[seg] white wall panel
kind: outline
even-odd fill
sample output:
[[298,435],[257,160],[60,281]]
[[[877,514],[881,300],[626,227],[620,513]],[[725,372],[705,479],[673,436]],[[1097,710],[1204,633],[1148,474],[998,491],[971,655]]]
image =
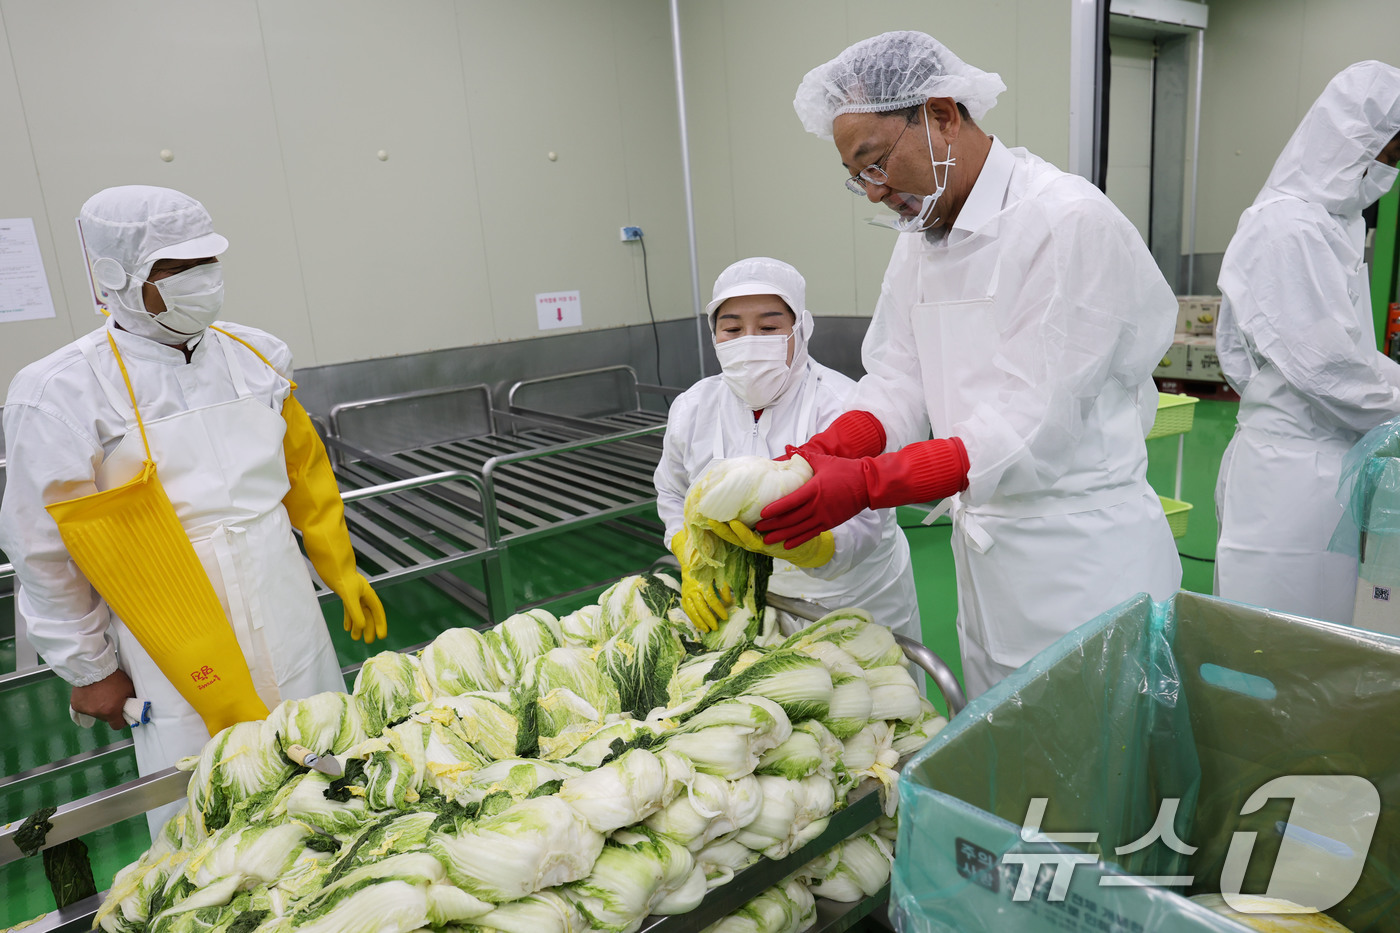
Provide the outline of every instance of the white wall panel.
[[51,227],[25,125],[25,119],[4,16],[0,8],[0,181],[0,218],[33,218],[56,314],[55,318],[0,323],[0,384],[6,385],[19,368],[96,325],[97,320],[90,303],[76,321],[69,313],[63,290],[55,238],[62,248],[74,249],[77,238],[71,221],[55,230]]
[[300,260],[321,364],[367,356],[366,335],[373,334],[374,356],[494,341],[497,337],[486,266],[454,5],[450,0],[388,5],[370,0],[273,1],[259,4]]

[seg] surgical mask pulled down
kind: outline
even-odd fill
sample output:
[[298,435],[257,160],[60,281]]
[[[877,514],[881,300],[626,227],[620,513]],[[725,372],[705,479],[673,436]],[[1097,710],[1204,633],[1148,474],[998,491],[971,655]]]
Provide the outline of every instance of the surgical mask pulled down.
[[[901,215],[894,218],[884,217],[873,218],[870,223],[880,226],[887,226],[899,232],[922,232],[928,229],[930,215],[946,189],[950,168],[957,163],[952,154],[950,141],[944,160],[938,160],[934,155],[929,126],[929,117],[926,112],[923,119],[930,160],[933,170],[935,189],[932,193],[924,197],[919,210],[915,216],[906,218]],[[916,196],[900,192],[899,196],[907,203],[914,201]],[[941,180],[938,171],[939,167],[943,168]]]
[[[143,309],[132,308],[122,297],[122,291],[116,294],[117,301],[124,314],[118,312],[117,317],[124,329],[161,342],[168,342],[173,338],[182,342],[198,335],[217,320],[223,304],[224,288],[221,264],[216,261],[199,265],[152,283],[160,294],[166,308],[164,312],[153,314]],[[148,283],[132,274],[131,279],[138,287],[123,290],[140,295],[139,285]]]

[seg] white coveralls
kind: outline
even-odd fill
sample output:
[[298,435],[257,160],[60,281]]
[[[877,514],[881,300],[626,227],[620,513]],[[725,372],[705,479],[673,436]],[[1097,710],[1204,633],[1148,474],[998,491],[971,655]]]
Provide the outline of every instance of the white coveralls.
[[1363,261],[1365,226],[1361,212],[1376,197],[1363,194],[1363,173],[1400,128],[1400,70],[1373,61],[1352,66],[1336,77],[1309,110],[1277,160],[1263,189],[1243,215],[1225,254],[1219,279],[1223,299],[1215,339],[1224,375],[1241,396],[1236,433],[1224,455],[1217,481],[1218,536],[1215,592],[1222,597],[1336,623],[1351,624],[1358,576],[1357,559],[1327,550],[1344,508],[1336,501],[1342,458],[1365,432],[1400,413],[1400,367],[1377,351],[1367,266]]
[[1102,193],[1077,176],[1067,175],[1023,149],[1010,150],[994,139],[987,161],[947,235],[901,234],[862,351],[866,371],[850,407],[873,412],[887,429],[889,451],[934,435],[962,439],[970,464],[968,489],[950,499],[959,601],[958,627],[968,694],[974,697],[1064,634],[1141,591],[1163,600],[1180,588],[1180,561],[1159,500],[1147,484],[1145,436],[1156,414],[1157,394],[1150,376],[1171,341],[1177,303],[1136,231]]
[[[282,500],[289,487],[282,444],[286,425],[279,412],[290,390],[290,351],[266,332],[233,324],[219,325],[260,349],[277,371],[242,346],[208,329],[186,362],[181,350],[118,330],[110,320],[107,325],[21,370],[10,386],[4,411],[4,427],[10,467],[0,517],[0,546],[14,562],[19,582],[17,607],[35,647],[55,672],[74,686],[93,684],[121,668],[131,677],[137,694],[151,702],[151,722],[132,730],[139,772],[146,774],[172,766],[180,757],[198,754],[210,737],[205,725],[71,561],[45,505],[117,486],[137,474],[145,455],[122,377],[105,336],[111,332],[125,361],[160,478],[232,624],[261,698],[271,708],[281,700],[346,689],[339,665]],[[149,813],[152,833],[180,807],[176,804]]]
[[[848,402],[855,385],[848,377],[808,359],[806,373],[754,420],[753,413],[717,375],[702,379],[675,400],[670,410],[662,458],[655,472],[659,515],[665,524],[665,542],[669,542],[682,526],[684,501],[689,488],[714,460],[746,455],[772,457],[781,455],[788,444],[798,444],[829,425],[834,419],[849,408]],[[803,569],[777,559],[768,587],[772,593],[814,601],[832,609],[850,607],[866,609],[876,621],[922,644],[923,640],[908,543],[892,510],[865,511],[833,530],[836,550],[831,561],[819,568]]]

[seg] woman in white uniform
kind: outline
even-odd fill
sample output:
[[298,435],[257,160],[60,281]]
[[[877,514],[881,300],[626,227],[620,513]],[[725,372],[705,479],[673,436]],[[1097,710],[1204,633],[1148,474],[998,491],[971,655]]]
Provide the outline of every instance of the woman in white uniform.
[[1216,339],[1223,372],[1241,397],[1237,430],[1223,458],[1215,491],[1219,524],[1215,590],[1219,596],[1309,617],[1351,624],[1358,576],[1357,559],[1327,550],[1344,508],[1336,499],[1342,459],[1365,432],[1400,413],[1400,366],[1377,351],[1367,265],[1363,262],[1365,229],[1362,211],[1393,187],[1400,158],[1400,69],[1373,61],[1354,64],[1335,76],[1309,110],[1277,160],[1263,189],[1242,216],[1223,259],[1219,283],[1223,298]]
[[[814,321],[805,307],[805,280],[790,264],[760,256],[732,264],[717,279],[708,312],[723,373],[702,379],[680,396],[671,406],[662,459],[655,473],[659,514],[666,526],[665,541],[669,544],[681,528],[686,492],[714,460],[740,456],[774,457],[826,427],[845,410],[855,382],[811,359],[807,351]],[[866,510],[833,530],[834,556],[822,566],[804,569],[778,558],[768,587],[771,593],[813,601],[829,608],[859,607],[899,634],[923,642],[908,543],[893,511]]]

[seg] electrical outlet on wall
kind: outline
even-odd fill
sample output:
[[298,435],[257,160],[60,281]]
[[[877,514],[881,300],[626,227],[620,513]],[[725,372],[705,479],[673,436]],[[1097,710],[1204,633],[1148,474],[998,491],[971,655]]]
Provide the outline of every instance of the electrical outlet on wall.
[[620,228],[620,239],[625,242],[627,241],[640,240],[643,234],[641,228],[637,226],[624,226]]

